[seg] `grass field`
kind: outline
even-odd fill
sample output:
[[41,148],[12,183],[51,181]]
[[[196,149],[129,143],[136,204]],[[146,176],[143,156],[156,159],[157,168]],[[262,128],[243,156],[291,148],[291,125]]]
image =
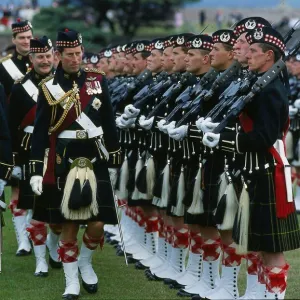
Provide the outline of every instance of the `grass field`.
[[[45,278],[37,278],[33,275],[35,268],[35,264],[34,255],[26,257],[16,257],[15,254],[17,247],[15,236],[11,220],[11,213],[7,210],[4,215],[6,222],[3,232],[4,248],[2,259],[2,272],[0,275],[0,300],[52,300],[61,299],[61,295],[64,290],[64,276],[62,270],[57,270],[49,269],[49,277]],[[161,282],[151,282],[146,279],[143,271],[136,270],[133,265],[126,266],[123,257],[116,257],[114,248],[106,243],[102,251],[97,251],[94,256],[94,267],[99,279],[99,292],[95,295],[90,295],[81,289],[81,300],[101,299],[182,299],[176,295],[177,290],[172,290]],[[300,249],[286,254],[287,259],[291,266],[289,275],[288,290],[286,296],[289,299],[300,299],[299,271],[300,265]],[[239,286],[240,294],[242,294],[245,288],[245,269],[243,263],[243,267],[239,277]]]

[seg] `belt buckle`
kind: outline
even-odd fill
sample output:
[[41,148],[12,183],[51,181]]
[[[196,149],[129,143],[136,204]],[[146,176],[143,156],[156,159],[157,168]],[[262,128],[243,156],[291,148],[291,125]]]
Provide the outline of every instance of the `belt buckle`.
[[84,130],[76,130],[76,139],[87,139],[88,135],[87,137],[87,132]]

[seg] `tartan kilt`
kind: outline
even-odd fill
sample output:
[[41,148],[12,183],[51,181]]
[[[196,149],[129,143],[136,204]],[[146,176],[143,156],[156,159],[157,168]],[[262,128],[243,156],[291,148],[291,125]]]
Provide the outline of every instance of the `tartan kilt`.
[[55,185],[43,185],[43,192],[41,196],[34,196],[33,215],[33,219],[47,223],[58,224],[70,221],[82,224],[92,221],[100,221],[106,224],[117,224],[117,219],[115,210],[114,197],[109,175],[107,164],[99,161],[94,163],[94,171],[97,181],[97,201],[99,209],[98,215],[86,220],[79,220],[74,221],[65,219],[61,212],[60,208],[63,196],[63,194],[66,177],[59,178],[59,186]]
[[[249,216],[248,251],[256,251],[273,252],[271,253],[288,251],[300,248],[300,232],[296,212],[292,213],[286,218],[278,218],[276,215],[276,206],[274,178],[274,169],[269,168],[257,174],[252,176],[250,182],[247,186],[250,200]],[[235,222],[233,230],[233,237],[235,242],[239,243],[239,230],[237,222]]]

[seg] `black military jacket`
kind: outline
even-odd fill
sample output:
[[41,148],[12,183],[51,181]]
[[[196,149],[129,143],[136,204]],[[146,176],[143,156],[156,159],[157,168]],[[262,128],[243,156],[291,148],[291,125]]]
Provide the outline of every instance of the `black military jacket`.
[[0,61],[0,81],[3,85],[5,90],[5,93],[7,97],[10,95],[12,87],[15,81],[21,78],[22,77],[16,78],[15,78],[13,74],[9,72],[8,71],[4,66],[3,63],[8,60],[12,60],[11,61],[17,68],[22,74],[24,76],[29,68],[30,64],[29,56],[23,56],[17,52],[16,52],[12,55],[13,56],[9,55],[1,60]]
[[38,86],[42,79],[43,79],[47,76],[42,76],[37,73],[33,70],[29,71],[22,79],[18,81],[13,85],[11,94],[10,98],[9,113],[9,127],[11,135],[12,141],[12,148],[15,158],[15,164],[17,165],[25,163],[29,159],[31,140],[31,133],[23,131],[28,126],[33,126],[34,122],[38,93]]

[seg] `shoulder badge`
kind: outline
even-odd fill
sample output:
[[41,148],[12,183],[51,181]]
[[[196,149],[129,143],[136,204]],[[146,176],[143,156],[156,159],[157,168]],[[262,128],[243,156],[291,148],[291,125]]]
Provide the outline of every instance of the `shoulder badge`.
[[38,85],[39,86],[41,86],[45,83],[53,78],[54,78],[54,74],[52,74],[42,80]]
[[105,72],[101,71],[100,69],[94,68],[84,68],[84,71],[88,73],[88,72],[92,73],[103,74],[101,75],[106,75]]
[[11,59],[13,56],[14,55],[10,54],[0,59],[0,64],[7,60]]

